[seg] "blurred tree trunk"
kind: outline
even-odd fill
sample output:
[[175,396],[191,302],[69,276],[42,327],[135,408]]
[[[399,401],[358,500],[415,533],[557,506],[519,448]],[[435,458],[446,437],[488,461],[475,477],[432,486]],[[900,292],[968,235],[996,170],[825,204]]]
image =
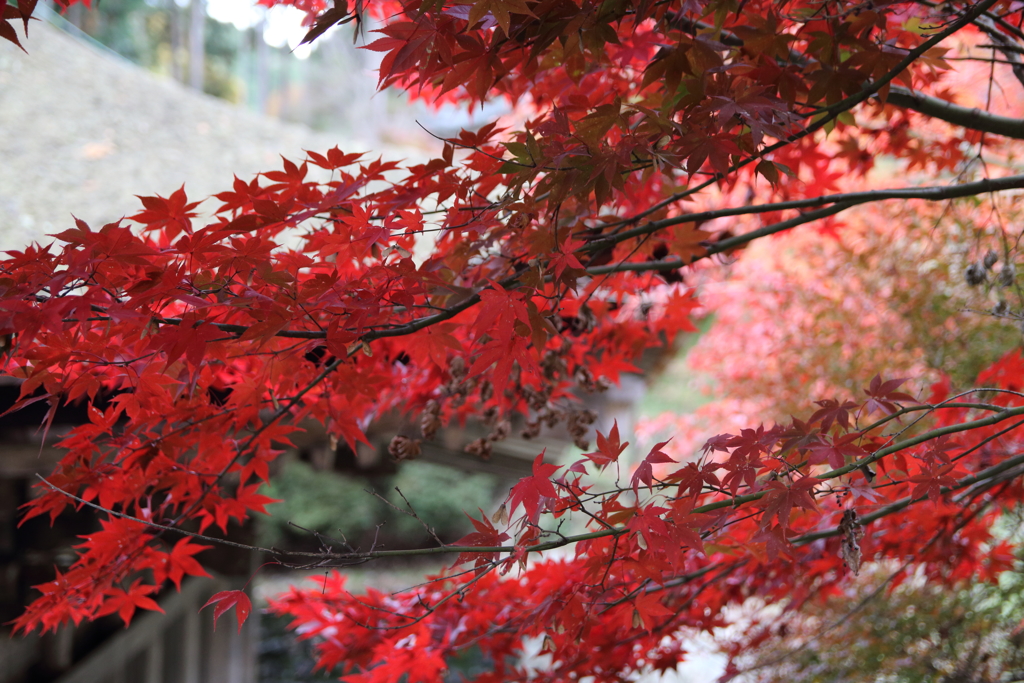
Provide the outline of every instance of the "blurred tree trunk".
[[190,7],[189,52],[189,87],[202,92],[204,83],[205,63],[205,0],[192,0]]
[[169,17],[170,41],[171,58],[170,59],[171,77],[176,81],[183,82],[182,62],[181,58],[183,47],[183,29],[181,12],[176,0],[167,0]]
[[266,26],[265,16],[254,29],[253,35],[255,54],[255,102],[257,110],[261,113],[266,113],[269,88],[269,47],[264,38],[264,33]]
[[85,6],[81,3],[77,3],[67,9],[64,13],[64,18],[79,29],[83,28],[85,13]]

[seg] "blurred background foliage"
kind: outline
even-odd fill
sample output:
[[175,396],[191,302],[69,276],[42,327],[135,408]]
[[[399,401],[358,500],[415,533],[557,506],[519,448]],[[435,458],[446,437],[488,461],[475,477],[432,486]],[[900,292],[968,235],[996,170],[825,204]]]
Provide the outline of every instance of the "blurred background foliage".
[[[1024,577],[1018,572],[1005,572],[997,585],[973,584],[953,593],[910,580],[889,593],[883,589],[877,597],[871,597],[878,583],[887,577],[884,568],[876,566],[875,571],[861,576],[848,594],[833,597],[821,606],[812,607],[801,616],[785,619],[767,636],[752,658],[742,679],[750,683],[821,683],[837,681],[852,683],[1006,683],[1024,680]],[[852,611],[859,602],[865,601],[863,608]]]
[[207,7],[207,0],[95,0],[92,10],[78,3],[58,17],[51,0],[49,19],[56,25],[146,69],[179,82],[191,88],[275,118],[367,143],[367,149],[390,145],[424,147],[434,142],[417,124],[440,136],[455,135],[463,127],[476,127],[507,111],[507,105],[496,102],[476,111],[450,106],[432,109],[420,102],[409,102],[402,92],[376,92],[378,54],[357,48],[373,38],[373,27],[368,19],[358,37],[351,25],[327,32],[311,44],[298,45],[306,29],[300,26],[300,10],[278,7],[272,10],[219,0],[216,7]]
[[[139,66],[184,82],[188,81],[187,67],[192,56],[201,58],[203,77],[200,90],[235,103],[249,103],[247,99],[254,96],[255,74],[245,74],[246,68],[253,69],[253,56],[261,39],[255,28],[240,31],[234,26],[204,16],[201,34],[202,43],[193,47],[190,43],[188,15],[191,6],[181,7],[173,0],[166,2],[152,2],[145,0],[101,0],[92,10],[75,4],[63,15],[66,20],[96,42]],[[276,63],[286,58],[287,50],[268,48],[268,58]],[[252,105],[257,108],[260,103],[253,101]]]
[[[452,468],[424,462],[405,462],[395,475],[369,478],[330,471],[318,471],[302,461],[292,459],[262,492],[283,502],[268,506],[269,518],[264,519],[261,527],[262,545],[280,547],[316,543],[316,539],[298,527],[319,532],[327,539],[347,539],[350,544],[365,550],[377,539],[390,547],[419,545],[431,540],[422,523],[429,525],[443,541],[451,542],[468,533],[471,526],[463,510],[472,513],[478,508],[489,510],[494,504],[498,479],[492,475],[466,473]],[[400,511],[408,509],[407,500],[420,520]]]
[[[973,201],[933,205],[883,206],[848,216],[841,228],[795,231],[751,246],[738,260],[691,275],[706,310],[700,333],[652,384],[639,432],[649,444],[674,436],[667,449],[681,461],[692,459],[709,436],[795,417],[806,420],[815,408],[812,401],[830,398],[861,400],[871,377],[910,378],[905,387],[922,401],[974,385],[979,372],[1021,345],[1024,298],[1011,244],[1003,227],[1021,220],[1018,208],[1009,202],[1004,216],[979,216]],[[933,589],[911,576],[894,588],[888,580],[895,567],[869,564],[845,591],[779,614],[770,627],[737,634],[736,649],[753,641],[758,645],[735,679],[744,683],[1007,683],[1024,680],[1024,575],[1020,564],[993,585],[971,580],[954,591]],[[1003,536],[1020,533],[1024,519],[1020,510],[1005,510]]]
[[[753,245],[735,262],[698,271],[690,277],[708,316],[696,341],[656,379],[643,406],[647,415],[639,429],[645,443],[674,438],[667,448],[678,458],[691,458],[711,435],[795,417],[805,420],[816,408],[812,402],[825,399],[863,400],[863,391],[877,372],[886,379],[911,378],[904,388],[924,402],[939,386],[952,392],[972,385],[980,371],[1022,343],[1021,319],[1011,311],[1024,310],[1024,295],[1018,277],[1002,278],[1002,272],[1015,273],[1011,247],[999,225],[976,216],[970,201],[942,205],[916,204],[881,206],[849,215],[842,226],[820,231],[794,231]],[[964,273],[973,265],[985,273],[983,282],[968,283]],[[1021,218],[1015,205],[1005,207],[1007,223]]]

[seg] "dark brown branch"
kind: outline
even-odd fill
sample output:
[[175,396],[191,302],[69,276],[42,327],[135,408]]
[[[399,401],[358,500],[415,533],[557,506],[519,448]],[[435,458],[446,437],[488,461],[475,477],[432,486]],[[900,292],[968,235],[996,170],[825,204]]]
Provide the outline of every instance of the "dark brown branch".
[[[1024,139],[1024,120],[993,115],[978,109],[970,109],[953,104],[936,97],[912,91],[902,86],[891,86],[887,100],[888,104],[912,110],[922,114],[976,131],[996,134],[1016,139]],[[995,48],[1004,53],[1017,78],[1024,84],[1024,66],[1018,56],[1024,52],[1010,37],[997,29],[990,18],[984,13],[975,23],[992,38]],[[681,18],[675,20],[678,25],[693,34],[703,31],[714,31],[715,27],[704,23]],[[738,35],[722,30],[719,40],[727,46],[740,48],[744,46],[744,42]],[[789,58],[792,63],[804,66],[807,62],[799,52],[792,51]]]
[[1010,26],[1006,22],[1000,19],[982,15],[974,24],[989,36],[997,49],[1002,53],[1011,64],[1011,70],[1019,82],[1024,86],[1024,64],[1020,60],[1021,47],[1008,35],[999,28]]
[[[316,558],[322,562],[331,561],[345,563],[360,562],[387,557],[429,556],[460,553],[513,553],[516,546],[444,546],[404,550],[390,550],[336,553],[283,551],[256,547],[204,536],[172,526],[159,524],[106,508],[83,499],[56,486],[40,476],[41,480],[53,490],[83,504],[115,517],[131,520],[159,530],[176,532],[205,541],[274,554],[279,557],[288,556]],[[838,478],[892,454],[942,436],[993,425],[1008,419],[1024,415],[1024,407],[1006,409],[992,416],[935,429],[878,450],[866,457],[818,476],[823,481]],[[627,527],[612,527],[569,536],[527,547],[527,552],[536,553],[563,547],[583,541],[629,534],[633,531]],[[1024,453],[957,481],[956,486],[942,487],[943,494],[995,479],[1016,467],[1024,465]],[[694,514],[706,513],[727,507],[735,508],[762,499],[768,491],[763,491],[708,503],[694,508]],[[862,523],[867,523],[896,512],[924,499],[907,497],[889,505],[863,518]],[[793,544],[802,544],[841,533],[836,528],[807,534],[792,540]]]
[[[647,235],[669,227],[691,222],[703,222],[719,218],[825,206],[830,204],[843,207],[840,211],[850,207],[875,201],[921,199],[929,201],[939,201],[1013,189],[1024,189],[1024,174],[955,185],[889,189],[827,195],[792,201],[721,209],[686,214],[658,221],[652,221],[633,229],[589,242],[581,251],[586,252],[597,252],[631,238]],[[789,222],[796,221],[795,226],[832,214],[816,214],[814,218],[804,220],[815,211],[715,243],[708,252],[717,253],[743,245],[755,239],[793,227]]]
[[911,110],[946,122],[972,130],[999,135],[1015,139],[1024,139],[1024,119],[1006,117],[992,114],[976,108],[968,108],[931,96],[914,92],[902,87],[894,86],[890,88],[886,103]]
[[723,172],[716,173],[706,180],[690,188],[674,194],[632,217],[613,225],[635,224],[644,218],[701,191],[720,181],[740,169],[824,128],[842,114],[873,97],[907,69],[926,52],[971,23],[1000,0],[983,0],[943,30],[936,33],[911,51],[895,66],[879,78],[867,84],[858,92],[814,113],[817,119],[803,129],[735,163]]

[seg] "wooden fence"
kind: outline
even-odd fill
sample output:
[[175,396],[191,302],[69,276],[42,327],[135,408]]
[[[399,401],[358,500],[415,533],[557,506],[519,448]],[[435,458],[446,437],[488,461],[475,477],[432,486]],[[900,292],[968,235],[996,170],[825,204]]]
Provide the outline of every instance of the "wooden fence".
[[256,680],[258,614],[254,612],[239,633],[232,613],[221,617],[218,630],[213,628],[212,610],[200,615],[199,610],[212,594],[218,591],[240,587],[235,580],[205,579],[190,579],[182,585],[182,592],[168,594],[160,603],[165,613],[148,611],[136,614],[129,628],[107,640],[58,679],[56,683],[252,683]]

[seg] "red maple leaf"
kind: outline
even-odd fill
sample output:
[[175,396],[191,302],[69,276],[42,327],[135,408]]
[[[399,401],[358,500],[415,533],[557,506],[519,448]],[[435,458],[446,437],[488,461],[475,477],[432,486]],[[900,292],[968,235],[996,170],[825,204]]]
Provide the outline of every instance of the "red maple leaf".
[[107,597],[104,607],[97,612],[97,617],[115,613],[123,620],[126,629],[129,625],[136,609],[140,608],[163,613],[164,611],[149,595],[157,590],[157,586],[144,584],[141,579],[136,579],[127,590],[115,587],[108,590]]
[[520,505],[524,507],[525,518],[535,525],[542,510],[542,499],[557,499],[557,493],[550,478],[560,467],[544,463],[545,451],[535,458],[533,465],[533,474],[520,480],[512,489],[509,496],[509,515],[514,514]]
[[635,471],[631,479],[631,487],[633,488],[634,494],[638,496],[638,489],[641,482],[649,488],[653,486],[653,465],[658,464],[672,462],[677,462],[660,450],[668,441],[656,444]]
[[621,443],[617,424],[617,420],[615,420],[612,427],[607,436],[598,431],[596,437],[597,447],[596,451],[583,454],[602,469],[611,463],[616,462],[621,454],[628,447],[629,442]]
[[864,406],[865,413],[870,414],[876,410],[889,414],[899,411],[897,402],[918,403],[918,401],[908,394],[896,391],[907,379],[894,379],[883,382],[878,374],[874,376],[865,392],[869,397]]
[[[460,546],[498,547],[511,537],[505,532],[500,532],[493,525],[483,511],[479,509],[481,516],[479,520],[467,514],[475,530],[456,541],[451,545]],[[471,561],[480,565],[497,556],[492,552],[461,552],[455,563],[456,565]]]
[[252,609],[251,600],[243,590],[229,590],[215,593],[203,606],[200,611],[211,605],[215,605],[214,614],[214,628],[215,630],[218,618],[234,606],[238,625],[239,634]]

